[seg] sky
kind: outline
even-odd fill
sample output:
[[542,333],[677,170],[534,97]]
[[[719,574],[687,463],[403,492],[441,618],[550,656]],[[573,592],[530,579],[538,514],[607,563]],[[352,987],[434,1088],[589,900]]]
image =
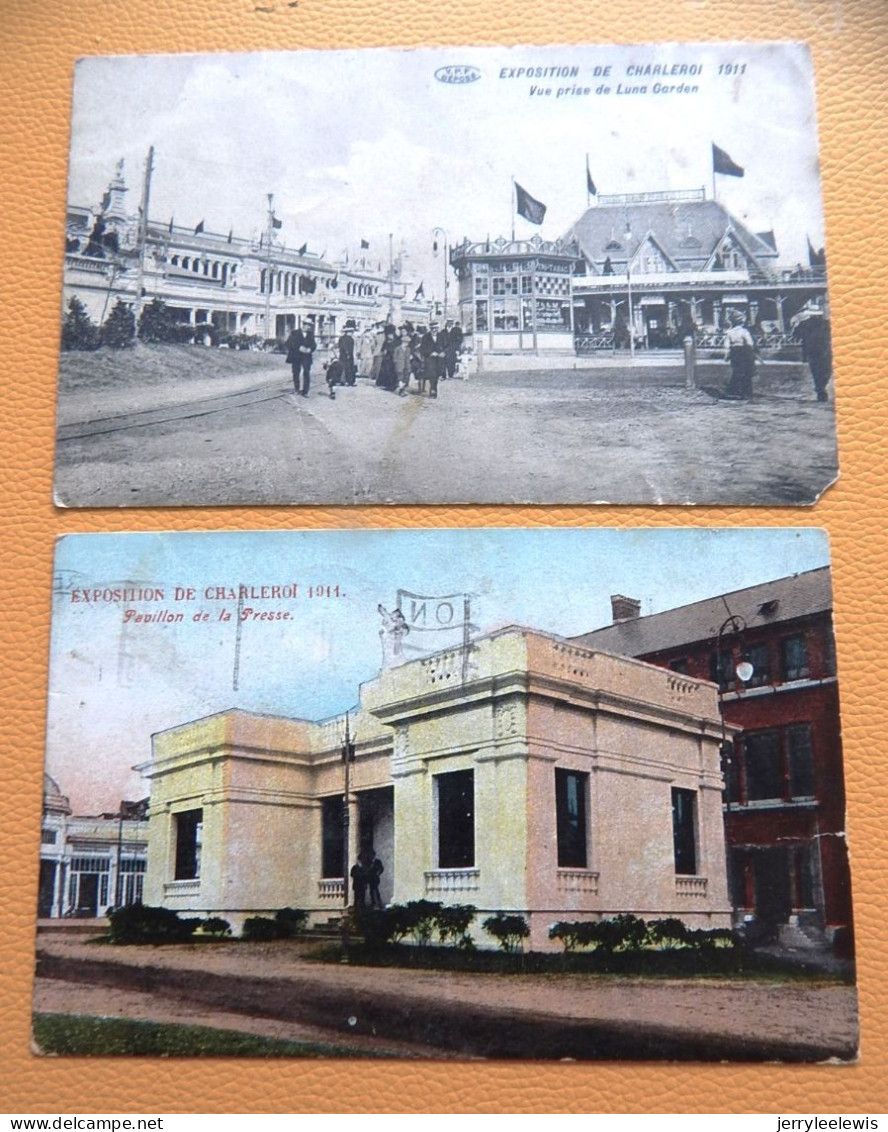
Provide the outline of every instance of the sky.
[[[809,528],[616,530],[595,528],[166,533],[66,536],[57,543],[54,580],[46,768],[80,814],[115,810],[120,799],[145,797],[148,783],[130,768],[151,759],[151,734],[229,708],[320,720],[357,704],[359,684],[375,678],[381,666],[379,603],[392,610],[398,588],[425,595],[470,594],[472,622],[479,634],[513,623],[564,636],[577,635],[611,623],[610,595],[618,593],[641,600],[644,615],[829,563],[826,532]],[[245,597],[242,608],[289,618],[243,621],[237,643],[237,601],[225,598],[225,591],[240,584],[257,588],[255,597]],[[414,632],[406,639],[416,648],[448,647],[448,636]],[[158,600],[114,599],[115,589],[163,590]],[[295,597],[261,598],[260,586],[297,587]],[[165,622],[136,620],[162,611],[184,620]],[[94,589],[102,595],[94,602],[83,598]],[[232,688],[237,651],[238,689]]]
[[[257,238],[265,226],[267,193],[273,193],[284,244],[336,259],[346,250],[359,256],[361,240],[369,241],[369,262],[387,264],[390,232],[396,254],[405,249],[404,278],[425,283],[426,297],[440,297],[444,260],[432,256],[433,227],[442,227],[450,243],[510,234],[513,178],[549,209],[540,229],[518,217],[515,236],[554,239],[564,234],[586,207],[586,160],[599,193],[712,188],[711,144],[716,142],[746,172],[743,178],[718,176],[717,198],[753,231],[775,229],[782,263],[807,262],[807,238],[818,249],[824,242],[811,56],[802,45],[782,44],[468,48],[87,58],[78,63],[75,80],[68,200],[73,205],[98,206],[119,159],[124,157],[131,212],[137,211],[147,148],[155,146],[150,218],[189,226],[204,221],[206,230]],[[702,73],[692,78],[628,78],[626,68],[647,65],[702,65]],[[580,75],[572,79],[501,78],[504,68],[579,66]],[[459,84],[435,81],[436,70],[454,64],[478,68],[479,81]],[[698,85],[696,94],[654,94],[655,83]],[[561,87],[590,88],[589,95],[558,94]],[[724,66],[746,68],[739,74],[718,74]],[[625,88],[647,86],[647,93],[618,93]]]

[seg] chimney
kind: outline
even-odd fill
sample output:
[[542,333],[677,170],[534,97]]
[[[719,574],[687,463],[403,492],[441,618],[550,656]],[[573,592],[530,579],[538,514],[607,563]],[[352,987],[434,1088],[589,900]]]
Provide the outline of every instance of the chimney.
[[611,595],[611,602],[613,623],[618,623],[638,618],[641,612],[641,601],[636,599],[617,594],[618,595]]

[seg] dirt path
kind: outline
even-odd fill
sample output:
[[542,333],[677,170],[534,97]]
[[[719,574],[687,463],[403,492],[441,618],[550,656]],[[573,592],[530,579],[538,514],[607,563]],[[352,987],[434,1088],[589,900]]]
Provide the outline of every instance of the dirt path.
[[[295,398],[279,370],[267,372],[268,400],[225,407],[217,412],[58,443],[57,489],[61,502],[73,505],[404,503],[750,503],[795,504],[814,501],[835,477],[837,468],[833,405],[814,402],[801,367],[788,368],[763,381],[753,403],[718,401],[699,391],[686,391],[674,371],[662,369],[489,374],[467,381],[442,382],[437,402],[416,393],[400,399],[363,381],[330,397],[319,378],[308,399]],[[141,395],[132,402],[143,408],[151,398]],[[254,386],[261,371],[250,371]]]
[[[146,971],[159,972],[150,978],[160,985],[178,981],[177,996],[187,1001],[189,986],[195,1001],[213,1001],[213,979],[244,1012],[274,1017],[303,1005],[314,1026],[319,1017],[309,1009],[311,1001],[328,1004],[330,1029],[347,1030],[350,1017],[356,1033],[372,1027],[373,1008],[393,1014],[387,1003],[406,1016],[458,1019],[461,1012],[480,1018],[508,1017],[511,1028],[535,1025],[545,1032],[575,1024],[594,1027],[625,1042],[632,1036],[666,1043],[684,1042],[702,1050],[732,1041],[738,1049],[802,1045],[827,1057],[834,1051],[855,1049],[857,1040],[856,990],[843,985],[722,980],[649,980],[575,976],[493,976],[324,965],[302,959],[298,946],[284,943],[250,945],[248,962],[243,944],[223,943],[213,946],[135,947],[106,949],[55,937],[44,937],[39,948],[46,956],[71,961],[78,980],[106,982],[100,993],[115,995],[129,967],[135,988]],[[117,973],[89,970],[82,961],[111,964]],[[42,969],[53,968],[50,958]]]

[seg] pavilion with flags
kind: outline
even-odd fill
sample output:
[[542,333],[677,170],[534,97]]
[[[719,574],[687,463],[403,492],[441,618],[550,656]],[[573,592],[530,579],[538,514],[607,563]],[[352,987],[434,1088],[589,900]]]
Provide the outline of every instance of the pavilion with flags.
[[[389,276],[388,265],[343,255],[329,259],[310,250],[303,233],[298,233],[291,249],[282,240],[284,224],[270,204],[261,227],[239,234],[228,221],[221,231],[214,231],[211,219],[201,216],[189,223],[177,223],[174,218],[156,220],[149,217],[143,228],[137,202],[130,201],[121,161],[103,196],[92,206],[73,206],[68,208],[64,281],[64,308],[76,296],[96,323],[101,325],[118,300],[134,309],[141,261],[142,302],[162,301],[177,321],[194,328],[194,341],[246,347],[286,339],[291,330],[311,316],[320,346],[331,347],[349,321],[359,333],[385,319],[390,311],[416,324],[428,322],[431,307],[416,279]],[[361,248],[369,249],[369,240],[361,239]]]

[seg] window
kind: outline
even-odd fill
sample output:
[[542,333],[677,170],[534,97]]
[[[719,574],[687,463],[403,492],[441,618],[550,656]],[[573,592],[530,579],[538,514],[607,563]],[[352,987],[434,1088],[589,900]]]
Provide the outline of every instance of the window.
[[746,775],[746,793],[748,801],[781,799],[783,795],[783,773],[780,736],[779,731],[748,732],[743,738],[743,744]]
[[41,844],[48,845],[54,845],[57,841],[57,832],[53,830],[43,829],[41,832]]
[[798,723],[779,729],[746,733],[742,736],[740,760],[742,765],[741,786],[746,785],[739,799],[742,804],[761,801],[789,801],[813,798],[815,793],[812,729],[809,723]]
[[685,657],[681,658],[677,658],[669,662],[668,666],[670,670],[676,673],[685,675],[689,673],[689,665],[688,658]]
[[438,867],[443,869],[450,868],[469,868],[474,866],[474,771],[466,770],[436,776],[438,831]]
[[338,796],[322,798],[322,851],[321,874],[323,878],[340,878],[343,874],[344,845],[343,840],[343,795]]
[[202,809],[196,809],[175,814],[176,843],[174,876],[176,880],[197,879],[200,874],[200,865],[202,830]]
[[763,686],[771,683],[770,660],[770,652],[767,644],[763,643],[744,649],[742,659],[749,662],[753,667],[753,673],[746,686],[751,687]]
[[672,788],[672,812],[675,874],[686,875],[695,875],[697,871],[696,830],[696,796],[694,791],[678,788]]
[[487,277],[477,277],[476,275],[474,282],[474,292],[476,296],[487,296],[489,281]]
[[475,331],[480,332],[488,331],[488,304],[486,299],[476,301],[475,306]]
[[724,650],[720,653],[710,653],[709,670],[709,679],[718,684],[723,691],[733,688],[735,682],[734,659],[730,651]]
[[562,868],[587,868],[586,801],[588,789],[588,775],[567,770],[555,769],[557,841],[558,866]]
[[789,767],[789,778],[790,794],[792,798],[815,797],[812,739],[809,724],[792,725],[786,729],[786,742]]
[[508,295],[513,296],[518,294],[518,278],[514,276],[493,277],[493,288],[492,292],[494,296],[503,296]]
[[781,648],[784,680],[789,681],[802,679],[807,677],[810,671],[808,663],[807,646],[804,636],[795,636],[785,639],[781,644]]

